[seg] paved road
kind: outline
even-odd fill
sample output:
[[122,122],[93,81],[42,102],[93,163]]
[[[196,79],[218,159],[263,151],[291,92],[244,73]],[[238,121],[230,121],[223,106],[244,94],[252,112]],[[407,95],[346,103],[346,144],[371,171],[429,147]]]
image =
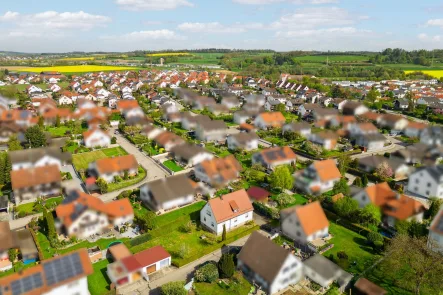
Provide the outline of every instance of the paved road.
[[68,172],[71,174],[72,178],[71,180],[63,181],[62,183],[63,187],[64,187],[68,190],[79,189],[77,190],[85,191],[82,179],[76,174],[73,165],[66,165],[61,167],[60,171],[63,172]]
[[20,218],[15,220],[11,220],[9,221],[10,229],[13,230],[25,227],[32,219],[32,218],[42,216],[42,213],[37,213],[39,214],[30,215],[23,218]]

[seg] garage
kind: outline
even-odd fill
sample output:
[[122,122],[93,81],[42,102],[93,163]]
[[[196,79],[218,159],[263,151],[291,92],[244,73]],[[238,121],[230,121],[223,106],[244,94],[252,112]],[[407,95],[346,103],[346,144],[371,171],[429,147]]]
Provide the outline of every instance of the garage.
[[147,267],[146,270],[148,274],[152,273],[156,271],[156,264],[154,264],[152,265]]

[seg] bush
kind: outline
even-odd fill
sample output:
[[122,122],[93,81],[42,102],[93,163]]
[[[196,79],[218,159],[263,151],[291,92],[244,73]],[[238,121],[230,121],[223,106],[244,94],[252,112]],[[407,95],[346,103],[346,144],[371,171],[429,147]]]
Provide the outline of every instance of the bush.
[[205,233],[205,237],[204,241],[209,245],[215,245],[213,244],[217,243],[217,236],[215,234],[209,233]]
[[111,140],[111,144],[116,144],[117,142],[117,138],[116,137],[112,137]]
[[292,203],[294,202],[294,198],[288,194],[282,193],[277,196],[276,201],[280,207],[286,207]]
[[341,251],[337,252],[337,257],[340,259],[347,260],[348,258],[348,256],[345,251]]
[[117,183],[121,182],[122,180],[122,178],[121,177],[117,175],[117,176],[114,177],[114,182]]
[[253,202],[253,204],[254,210],[258,212],[258,213],[270,218],[275,219],[279,219],[280,217],[279,211],[275,208],[272,208],[265,205],[261,203],[257,202]]
[[383,236],[380,234],[376,232],[369,232],[366,237],[369,244],[370,244],[374,245],[376,242],[381,241],[383,244]]
[[175,282],[170,282],[165,284],[161,286],[161,295],[185,295],[188,293],[187,292],[184,288],[185,282],[183,281],[177,281]]
[[117,197],[117,199],[120,199],[127,198],[131,195],[132,191],[130,190],[124,190],[126,191],[122,191]]
[[224,255],[223,253],[217,265],[218,267],[220,278],[231,278],[234,274],[235,270],[235,266],[232,254],[225,253]]
[[150,240],[151,240],[152,237],[150,233],[146,233],[146,234],[141,235],[131,239],[129,242],[130,246],[133,247],[144,243]]
[[188,222],[182,225],[181,224],[180,230],[185,233],[190,233],[195,229],[195,225],[192,221],[188,221]]
[[197,282],[204,282],[211,283],[213,282],[219,278],[219,274],[217,266],[213,263],[209,263],[202,266],[198,269],[196,270],[195,274],[195,278]]

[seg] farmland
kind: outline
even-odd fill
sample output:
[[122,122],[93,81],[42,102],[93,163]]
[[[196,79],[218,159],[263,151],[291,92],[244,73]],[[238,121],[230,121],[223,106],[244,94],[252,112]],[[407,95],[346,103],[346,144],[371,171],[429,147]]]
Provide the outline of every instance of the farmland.
[[417,71],[423,72],[423,73],[434,77],[438,79],[441,79],[439,78],[443,77],[443,70],[423,70],[419,69],[421,70],[409,70],[405,71],[406,74],[411,73]]
[[83,73],[87,72],[110,71],[114,71],[131,70],[135,70],[138,68],[130,67],[107,66],[91,65],[77,65],[73,66],[65,66],[43,67],[28,67],[15,69],[18,71],[29,72],[35,72],[37,73],[45,71],[53,71],[63,73]]
[[147,56],[159,57],[166,56],[191,56],[191,54],[187,52],[166,52],[164,53],[157,53],[147,54]]
[[71,57],[69,58],[62,58],[59,60],[64,61],[88,61],[96,59],[93,57]]
[[363,55],[310,55],[306,56],[302,56],[296,57],[294,59],[301,62],[312,63],[326,63],[326,61],[332,62],[353,63],[357,62],[360,63],[368,62],[369,58],[369,56]]

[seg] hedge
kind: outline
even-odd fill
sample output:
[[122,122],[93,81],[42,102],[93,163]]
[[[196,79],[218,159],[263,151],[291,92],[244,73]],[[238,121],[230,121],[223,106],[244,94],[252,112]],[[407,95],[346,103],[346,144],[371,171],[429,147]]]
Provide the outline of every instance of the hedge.
[[33,239],[35,244],[38,251],[38,253],[39,261],[43,261],[44,257],[40,246],[38,240],[34,231],[32,228],[29,228],[29,230]]
[[270,218],[273,219],[279,219],[279,213],[277,209],[269,207],[261,203],[257,202],[253,202],[253,206],[255,211],[260,214]]

